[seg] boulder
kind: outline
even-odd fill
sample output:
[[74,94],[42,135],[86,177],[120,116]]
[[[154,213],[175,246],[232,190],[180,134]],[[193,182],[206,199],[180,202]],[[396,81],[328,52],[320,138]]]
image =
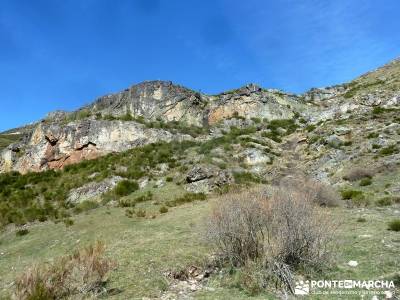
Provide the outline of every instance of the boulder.
[[187,173],[186,180],[187,183],[197,182],[198,181],[213,177],[214,173],[214,171],[211,167],[205,166],[195,166]]
[[205,166],[197,166],[191,169],[187,176],[186,180],[188,184],[185,185],[185,189],[190,192],[199,193],[209,193],[214,189],[225,185],[233,182],[233,176],[229,171],[225,170],[220,170]]
[[272,159],[261,150],[252,148],[249,149],[247,149],[241,153],[240,157],[243,159],[244,163],[251,166],[261,164],[270,163]]
[[332,147],[335,148],[337,148],[341,146],[343,142],[336,134],[334,134],[326,138],[326,143]]
[[118,176],[113,176],[115,177],[108,178],[100,182],[91,182],[71,191],[70,192],[67,199],[67,203],[77,204],[78,203],[96,198],[100,196],[115,187],[123,178]]

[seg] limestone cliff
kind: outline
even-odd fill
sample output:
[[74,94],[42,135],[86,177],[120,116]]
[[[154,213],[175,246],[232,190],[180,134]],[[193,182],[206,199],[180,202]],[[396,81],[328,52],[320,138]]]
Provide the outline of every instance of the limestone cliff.
[[191,138],[190,136],[177,134],[174,135],[169,132],[164,130],[147,128],[143,125],[135,122],[85,120],[81,121],[69,123],[64,125],[55,123],[48,124],[42,123],[38,125],[27,139],[27,141],[14,144],[2,152],[0,158],[0,171],[5,172],[14,170],[24,173],[31,171],[41,171],[41,170],[62,168],[66,165],[76,163],[85,159],[92,159],[105,154],[113,152],[119,152],[142,145],[159,141],[167,141],[187,139]]
[[165,81],[147,81],[133,86],[119,93],[103,96],[91,104],[71,113],[59,111],[50,114],[43,120],[26,127],[22,130],[24,137],[20,142],[10,145],[0,152],[0,173],[13,170],[23,172],[57,168],[86,159],[91,159],[112,152],[120,152],[141,145],[158,141],[168,141],[192,138],[178,133],[150,127],[131,120],[140,120],[144,123],[155,121],[169,122],[175,121],[184,126],[210,127],[212,132],[219,132],[212,128],[232,118],[237,118],[266,120],[300,118],[304,126],[334,119],[347,119],[355,115],[362,115],[372,111],[374,107],[391,108],[398,108],[400,104],[400,61],[396,60],[386,65],[366,74],[349,83],[323,88],[315,88],[301,95],[290,94],[278,90],[264,89],[254,84],[249,84],[238,89],[215,95],[208,95]]

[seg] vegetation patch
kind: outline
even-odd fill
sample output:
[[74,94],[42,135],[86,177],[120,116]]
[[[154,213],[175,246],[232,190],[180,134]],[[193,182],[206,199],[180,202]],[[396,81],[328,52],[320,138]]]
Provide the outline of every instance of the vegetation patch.
[[364,179],[368,179],[372,178],[374,174],[373,171],[368,169],[364,167],[353,167],[351,170],[346,173],[343,177],[344,180],[350,181],[352,182]]
[[341,192],[342,198],[342,199],[346,200],[353,199],[362,195],[363,195],[363,193],[362,191],[354,190],[344,190]]
[[168,212],[168,208],[164,206],[163,206],[161,207],[160,207],[159,211],[162,215],[163,214]]
[[319,269],[329,262],[329,245],[333,239],[334,233],[332,224],[315,205],[313,199],[305,189],[300,190],[285,185],[278,188],[269,199],[264,191],[257,190],[241,194],[227,195],[216,203],[207,226],[207,237],[213,244],[222,261],[228,269],[238,270],[239,277],[236,283],[242,288],[252,295],[259,293],[268,287],[273,288],[278,286],[289,292],[294,293],[293,285],[295,273],[305,269]]
[[395,203],[400,203],[400,197],[392,196],[386,196],[388,197],[384,197],[376,201],[376,205],[379,206],[389,206]]
[[23,236],[28,234],[29,232],[29,230],[27,229],[20,229],[16,231],[16,236]]
[[58,299],[71,297],[94,296],[104,292],[104,287],[107,280],[107,274],[116,267],[116,263],[103,256],[105,248],[102,243],[98,242],[95,244],[74,252],[72,255],[63,257],[50,264],[41,265],[36,265],[28,269],[15,280],[14,295],[16,299]]
[[367,137],[369,139],[375,138],[379,137],[379,133],[375,132],[372,132],[368,134]]
[[399,232],[400,230],[400,219],[397,219],[390,221],[388,225],[388,229],[392,231]]
[[[138,188],[136,181],[145,175],[159,164],[163,163],[168,164],[169,168],[179,167],[176,157],[182,157],[187,149],[199,145],[195,142],[185,141],[178,143],[156,143],[136,148],[120,153],[107,155],[94,160],[88,160],[72,165],[68,165],[62,170],[52,170],[28,173],[23,175],[17,172],[13,172],[0,174],[0,228],[12,222],[17,225],[22,225],[37,220],[61,220],[70,216],[71,212],[78,213],[94,207],[94,203],[73,204],[65,202],[70,191],[94,180],[100,181],[113,176],[121,176],[128,179],[119,183],[115,189],[103,195],[103,201],[106,202],[115,198],[120,198],[133,192]],[[126,171],[121,172],[116,169],[118,165],[126,167]],[[97,173],[96,177],[90,177]]]
[[166,205],[170,207],[172,207],[192,202],[198,200],[202,201],[206,200],[206,195],[203,193],[186,193],[186,194],[173,200],[167,202]]
[[399,150],[396,145],[392,145],[381,149],[379,153],[383,156],[386,156],[395,154],[399,152]]
[[126,196],[132,193],[137,190],[138,190],[139,186],[137,182],[133,181],[125,180],[118,182],[114,190],[115,195],[120,196],[118,197]]
[[253,174],[249,172],[234,172],[233,175],[234,179],[236,184],[243,184],[260,183],[261,181],[261,179],[257,177]]
[[368,186],[372,184],[372,179],[367,177],[368,178],[364,178],[360,180],[359,185],[362,186]]

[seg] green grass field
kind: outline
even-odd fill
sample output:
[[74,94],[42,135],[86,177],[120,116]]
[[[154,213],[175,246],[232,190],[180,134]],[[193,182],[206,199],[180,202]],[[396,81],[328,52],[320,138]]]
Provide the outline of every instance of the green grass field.
[[[114,299],[142,299],[142,297],[159,297],[162,292],[168,288],[168,281],[162,274],[169,270],[179,270],[190,265],[200,265],[208,260],[212,252],[202,237],[204,220],[208,215],[212,201],[196,202],[169,209],[169,212],[152,219],[126,217],[124,208],[99,208],[74,216],[74,225],[67,227],[61,222],[57,224],[47,222],[34,224],[29,227],[29,234],[17,237],[12,226],[0,234],[0,295],[6,297],[10,292],[15,276],[32,264],[51,260],[57,257],[71,253],[73,249],[82,247],[98,239],[104,241],[107,246],[107,255],[118,262],[119,267],[111,273],[108,288],[119,288],[122,292],[109,298]],[[364,209],[348,209],[340,208],[328,209],[329,216],[340,224],[337,234],[338,247],[335,251],[334,265],[323,275],[324,279],[394,279],[400,268],[399,252],[400,242],[400,232],[387,231],[387,221],[399,216],[399,207],[392,207]],[[271,294],[264,294],[252,297],[235,286],[233,277],[214,275],[206,284],[209,289],[204,289],[191,294],[196,299],[275,299]],[[346,265],[349,260],[356,260],[359,264],[356,268]],[[366,222],[357,222],[360,217],[364,218]],[[320,297],[311,297],[315,299],[332,299]]]

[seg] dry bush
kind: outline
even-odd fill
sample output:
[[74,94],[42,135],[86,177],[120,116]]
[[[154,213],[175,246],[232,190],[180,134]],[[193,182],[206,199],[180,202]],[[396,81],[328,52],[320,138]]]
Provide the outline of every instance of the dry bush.
[[214,242],[223,258],[229,260],[230,264],[235,266],[240,265],[244,265],[246,261],[256,259],[262,254],[264,245],[264,240],[268,235],[268,227],[270,215],[267,207],[268,203],[265,201],[266,197],[261,190],[239,194],[222,196],[214,208],[207,228],[207,237]]
[[315,206],[316,202],[315,192],[306,188],[301,188],[292,186],[280,185],[274,192],[270,200],[273,217],[273,231],[271,240],[273,256],[278,261],[295,268],[302,266],[311,267],[320,267],[326,260],[329,253],[327,246],[332,242],[333,227],[326,215],[320,208]]
[[308,178],[296,177],[287,176],[279,181],[279,186],[286,188],[290,188],[291,191],[296,190],[297,192],[301,191],[306,198],[318,205],[323,206],[333,207],[341,205],[341,199],[339,193],[335,189],[328,185],[316,180]]
[[371,178],[374,176],[374,172],[373,171],[366,168],[356,167],[353,168],[343,176],[343,179],[349,181],[353,182],[365,178]]
[[103,257],[105,249],[104,244],[96,241],[95,245],[91,245],[83,249],[75,251],[72,255],[60,258],[53,263],[40,266],[35,266],[27,270],[15,280],[15,284],[14,299],[26,300],[41,299],[59,299],[73,295],[84,294],[90,294],[95,295],[104,291],[104,285],[107,280],[107,275],[109,271],[115,268],[116,264],[109,259]]
[[[258,266],[262,265],[262,277],[259,268],[255,269],[256,274],[250,274],[246,271],[244,278],[255,278],[256,282],[263,282],[262,287],[271,282],[278,282],[286,288],[292,291],[293,281],[292,271],[299,269],[318,269],[328,262],[330,252],[329,247],[333,239],[334,227],[316,199],[317,192],[306,185],[299,184],[300,181],[286,179],[269,193],[264,190],[257,190],[235,195],[227,195],[221,198],[215,206],[208,224],[208,237],[216,247],[218,252],[223,260],[231,265],[248,268],[249,262],[257,262]],[[253,291],[258,290],[247,281],[246,286],[250,286]]]

